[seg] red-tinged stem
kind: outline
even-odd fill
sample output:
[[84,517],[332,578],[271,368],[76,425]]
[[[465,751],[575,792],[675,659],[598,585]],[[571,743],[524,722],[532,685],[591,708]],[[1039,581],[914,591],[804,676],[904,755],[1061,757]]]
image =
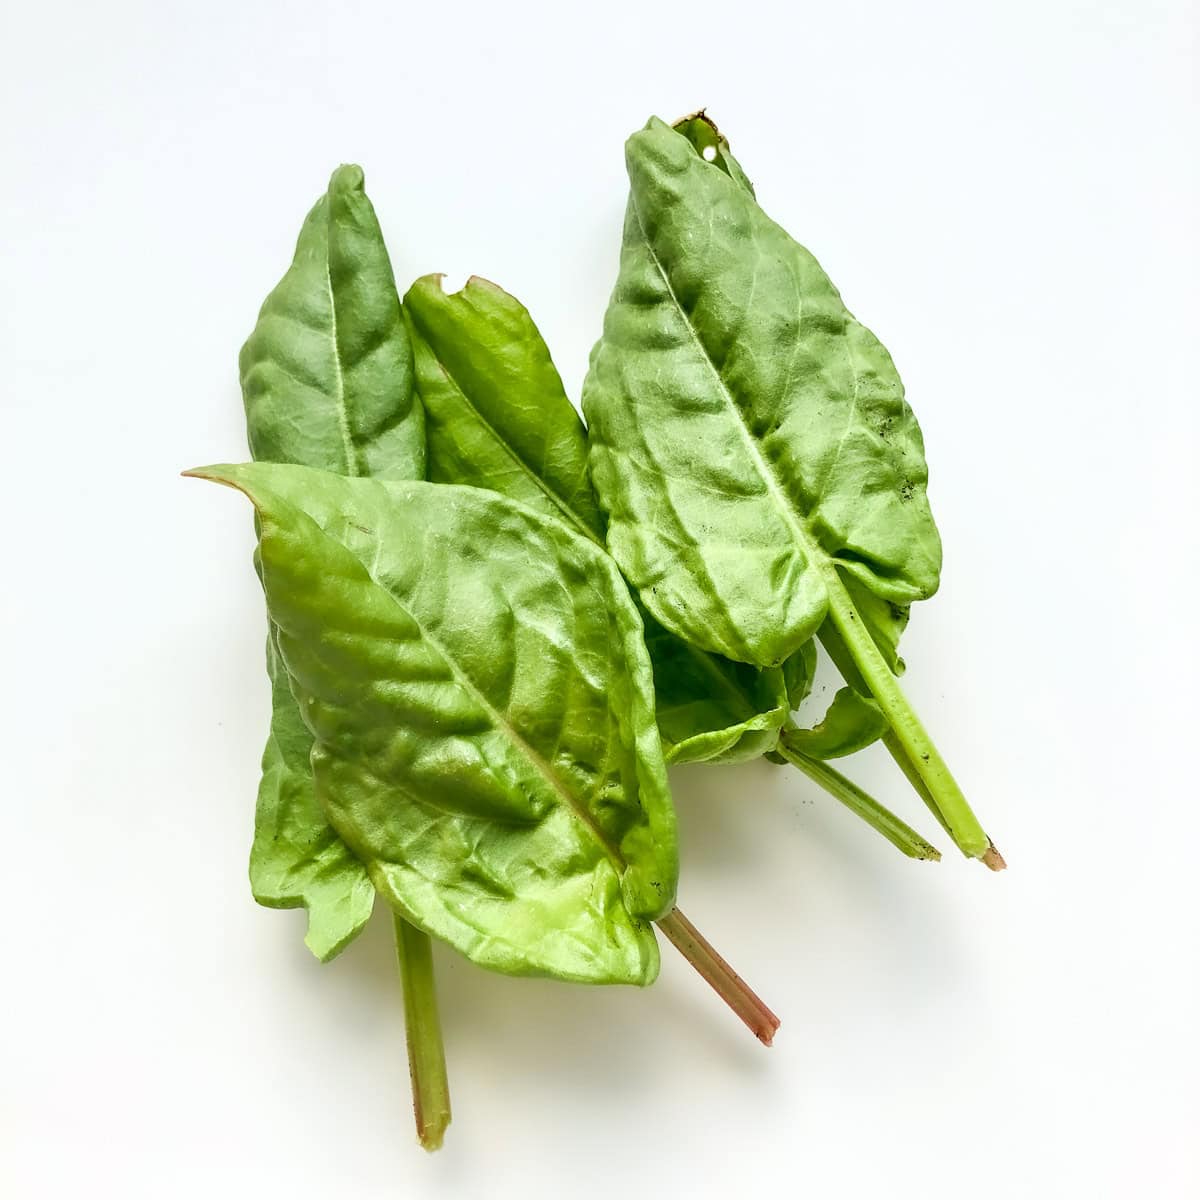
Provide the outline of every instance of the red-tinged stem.
[[663,933],[764,1045],[770,1046],[780,1023],[779,1019],[729,965],[678,908],[656,922]]

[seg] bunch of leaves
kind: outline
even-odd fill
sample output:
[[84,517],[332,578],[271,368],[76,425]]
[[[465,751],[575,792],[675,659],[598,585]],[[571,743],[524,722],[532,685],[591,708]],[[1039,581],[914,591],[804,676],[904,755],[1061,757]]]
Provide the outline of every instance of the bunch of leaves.
[[[618,280],[584,386],[585,429],[529,311],[501,288],[477,277],[450,295],[437,275],[420,278],[401,300],[359,168],[340,167],[303,225],[292,265],[265,303],[240,361],[252,463],[191,472],[242,491],[256,509],[256,566],[267,601],[272,716],[257,804],[250,884],[261,904],[308,909],[308,946],[326,961],[361,931],[379,894],[394,916],[419,1139],[439,1146],[451,1112],[433,974],[432,936],[489,970],[594,983],[651,984],[659,971],[654,922],[767,1045],[779,1022],[673,905],[679,868],[667,764],[767,759],[792,764],[912,858],[938,859],[936,848],[830,764],[881,740],[963,852],[1003,866],[896,681],[909,605],[936,590],[942,549],[928,506],[922,439],[887,351],[848,312],[814,259],[766,216],[727,142],[703,113],[669,126],[654,119],[626,145],[631,187]],[[820,720],[804,729],[791,716],[812,691],[819,641],[845,680]]]
[[383,241],[358,168],[339,168],[303,226],[291,268],[268,298],[240,359],[252,464],[207,467],[188,473],[236,488],[254,503],[258,539],[254,562],[267,600],[272,716],[257,804],[250,885],[261,904],[308,909],[308,945],[322,961],[333,957],[362,930],[378,893],[392,910],[402,977],[418,1133],[425,1147],[439,1146],[451,1113],[429,942],[432,934],[489,970],[593,983],[650,984],[660,966],[653,921],[768,1045],[779,1023],[673,905],[678,871],[674,818],[654,711],[653,678],[638,611],[611,557],[562,522],[489,490],[425,482],[425,421],[413,384],[412,350]]
[[[606,523],[587,471],[588,433],[569,400],[546,345],[525,306],[493,283],[473,276],[459,293],[446,294],[438,274],[418,280],[403,299],[413,344],[417,386],[426,415],[430,478],[492,489],[562,519],[603,549]],[[811,640],[780,666],[760,668],[705,650],[669,631],[639,603],[654,676],[658,728],[668,763],[745,761],[765,754],[788,760],[913,858],[938,859],[937,849],[826,761],[865,747],[877,738],[885,725],[875,706],[848,687],[838,692],[823,719],[814,728],[800,729],[789,718],[810,693],[817,664]]]

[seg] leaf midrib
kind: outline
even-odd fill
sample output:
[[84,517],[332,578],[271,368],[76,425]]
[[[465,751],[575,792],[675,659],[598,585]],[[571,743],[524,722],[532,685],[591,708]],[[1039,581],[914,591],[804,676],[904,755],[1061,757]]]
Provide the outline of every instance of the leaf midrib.
[[325,280],[330,308],[330,334],[335,375],[335,408],[345,456],[348,477],[362,476],[362,467],[352,435],[346,401],[345,381],[338,340],[337,305],[331,270],[332,218],[330,218],[326,241],[325,268]]
[[509,458],[547,498],[568,521],[594,544],[603,549],[603,544],[567,503],[557,494],[503,436],[474,403],[451,369],[425,335],[420,335],[435,362],[447,380],[482,427]]
[[631,189],[630,202],[644,243],[668,293],[671,302],[678,312],[695,346],[712,375],[720,393],[733,416],[735,425],[745,445],[751,460],[767,489],[768,493],[793,535],[795,541],[815,567],[829,558],[811,537],[793,507],[787,494],[769,461],[765,458],[727,384],[706,348],[690,316],[682,305],[648,234],[639,209],[635,191]]

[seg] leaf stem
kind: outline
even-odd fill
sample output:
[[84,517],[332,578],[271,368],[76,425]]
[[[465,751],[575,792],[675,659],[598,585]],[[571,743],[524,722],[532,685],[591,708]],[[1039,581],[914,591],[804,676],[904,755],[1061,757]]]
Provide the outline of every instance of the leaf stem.
[[441,1148],[445,1131],[452,1118],[443,1043],[434,982],[431,937],[394,913],[395,941],[402,983],[408,1055],[412,1087],[414,1116],[420,1145],[429,1152]]
[[770,1046],[780,1023],[779,1019],[729,965],[678,908],[656,922],[663,933],[764,1045]]
[[845,644],[866,685],[889,721],[897,744],[928,791],[928,795],[954,841],[967,857],[984,859],[990,866],[995,861],[1002,862],[946,764],[903,693],[897,680],[864,624],[835,568],[830,566],[825,576],[829,597],[829,622]]
[[896,734],[889,728],[881,739],[883,744],[906,777],[914,790],[922,800],[947,834],[953,837],[949,824],[939,808],[932,794],[913,764]]
[[906,855],[916,859],[934,861],[941,860],[940,852],[899,817],[890,811],[857,785],[823,761],[811,758],[794,748],[787,739],[794,726],[789,726],[784,729],[777,751],[787,760],[842,803]]
[[[819,632],[819,637],[830,658],[847,683],[861,694],[868,694],[870,690],[844,641],[830,622],[826,620]],[[946,820],[929,790],[911,762],[901,743],[889,725],[887,730],[880,739],[915,790],[947,835],[953,836]]]

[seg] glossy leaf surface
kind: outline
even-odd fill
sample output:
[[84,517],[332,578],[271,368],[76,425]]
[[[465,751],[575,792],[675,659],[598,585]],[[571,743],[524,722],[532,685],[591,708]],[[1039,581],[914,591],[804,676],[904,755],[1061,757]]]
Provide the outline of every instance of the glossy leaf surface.
[[938,582],[942,549],[926,500],[923,441],[890,357],[875,337],[848,313],[833,285],[810,254],[764,214],[744,185],[702,156],[688,138],[655,119],[626,144],[631,189],[618,280],[584,387],[583,405],[590,432],[592,477],[609,522],[609,547],[650,611],[681,638],[734,659],[761,665],[780,664],[814,635],[827,613],[832,572],[860,581],[874,596],[901,606],[932,594]]
[[[603,549],[603,522],[588,479],[586,434],[532,317],[520,302],[496,285],[473,276],[461,291],[447,296],[437,274],[419,280],[404,297],[404,308],[412,331],[417,380],[429,437],[429,478],[489,488],[567,522]],[[659,727],[669,763],[754,758],[773,747],[789,710],[779,671],[757,671],[689,646],[643,613],[654,674]]]
[[258,511],[263,584],[279,647],[316,745],[312,758],[318,798],[337,831],[368,866],[374,884],[403,916],[491,969],[593,982],[649,983],[658,971],[657,945],[648,923],[671,909],[678,872],[674,819],[654,717],[650,668],[636,611],[612,560],[562,524],[481,489],[345,478],[297,467],[251,464],[196,472],[247,492]]

